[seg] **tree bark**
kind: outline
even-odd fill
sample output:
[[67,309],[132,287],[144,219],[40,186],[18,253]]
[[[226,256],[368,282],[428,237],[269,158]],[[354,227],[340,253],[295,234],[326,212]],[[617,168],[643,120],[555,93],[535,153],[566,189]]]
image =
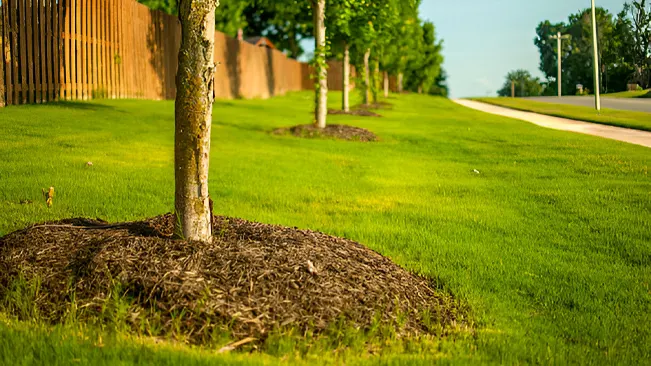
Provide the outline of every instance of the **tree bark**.
[[401,71],[398,75],[398,93],[402,93],[403,91],[404,86],[403,85],[404,75]]
[[370,102],[370,68],[369,61],[371,53],[371,49],[370,48],[365,52],[364,57],[364,69],[365,73],[364,90],[364,104],[369,104]]
[[345,113],[350,111],[349,97],[350,89],[349,91],[350,83],[350,55],[348,42],[344,41],[343,69],[342,102],[342,109]]
[[313,2],[315,6],[315,22],[314,26],[315,30],[315,51],[317,55],[316,71],[318,80],[315,92],[316,103],[315,114],[315,119],[316,125],[320,128],[326,128],[327,108],[327,95],[328,91],[327,78],[326,49],[325,7],[325,0],[317,0]]
[[179,17],[182,35],[176,79],[177,94],[175,105],[175,209],[176,217],[175,232],[176,236],[187,240],[209,242],[212,238],[210,201],[208,191],[208,176],[213,96],[214,63],[213,59],[215,10],[217,5],[217,0],[181,0],[179,6]]
[[387,71],[384,71],[384,75],[383,79],[384,85],[384,97],[387,98],[389,97],[389,76]]

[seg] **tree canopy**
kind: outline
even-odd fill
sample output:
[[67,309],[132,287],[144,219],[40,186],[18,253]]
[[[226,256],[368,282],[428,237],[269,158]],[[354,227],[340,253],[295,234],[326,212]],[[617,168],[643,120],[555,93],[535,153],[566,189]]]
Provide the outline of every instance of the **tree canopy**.
[[[651,87],[651,3],[646,0],[636,0],[625,4],[621,12],[615,16],[602,8],[596,8],[597,30],[601,83],[600,88],[602,92],[613,92],[626,90],[628,83],[637,83],[644,88]],[[540,53],[540,68],[549,86],[544,93],[555,94],[557,84],[557,43],[549,37],[559,32],[570,35],[570,39],[562,41],[563,85],[563,94],[575,94],[578,83],[593,89],[594,81],[592,51],[592,36],[591,9],[588,8],[569,16],[567,22],[553,23],[547,20],[540,23],[536,30],[537,36],[534,42]]]

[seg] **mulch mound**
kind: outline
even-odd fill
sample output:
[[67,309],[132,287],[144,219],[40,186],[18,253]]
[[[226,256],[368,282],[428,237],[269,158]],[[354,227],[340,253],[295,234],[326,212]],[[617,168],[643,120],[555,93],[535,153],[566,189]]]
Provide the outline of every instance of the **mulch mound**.
[[[198,243],[172,239],[174,215],[168,214],[145,221],[113,225],[86,219],[73,219],[33,226],[0,238],[0,293],[19,276],[25,279],[39,279],[41,283],[39,295],[35,301],[41,315],[53,322],[62,321],[73,295],[79,309],[98,312],[117,282],[132,301],[130,322],[133,329],[143,329],[143,314],[154,309],[160,318],[163,333],[175,335],[179,328],[194,342],[202,343],[215,327],[229,330],[234,337],[252,336],[262,338],[271,331],[288,327],[317,334],[343,319],[351,326],[366,329],[378,323],[391,326],[401,323],[398,334],[413,335],[428,333],[436,326],[437,334],[455,324],[467,324],[457,302],[449,295],[433,289],[428,280],[409,273],[385,257],[355,242],[315,232],[215,216],[213,220],[214,239],[212,243]],[[173,320],[182,310],[184,315],[176,326]],[[425,313],[432,323],[422,320]]]
[[351,115],[355,116],[376,117],[382,117],[382,116],[374,112],[364,109],[357,109],[349,110],[348,112],[341,110],[329,109],[328,112],[329,115]]
[[378,102],[374,103],[366,104],[361,104],[356,107],[356,108],[364,110],[375,109],[375,110],[380,109],[392,109],[393,107],[394,106],[390,103],[386,102]]
[[357,127],[344,125],[330,124],[323,129],[321,129],[314,125],[310,124],[308,125],[301,125],[288,128],[282,128],[272,131],[276,134],[286,134],[288,133],[298,137],[313,138],[325,137],[351,141],[371,142],[378,141],[378,137],[373,133],[365,129]]

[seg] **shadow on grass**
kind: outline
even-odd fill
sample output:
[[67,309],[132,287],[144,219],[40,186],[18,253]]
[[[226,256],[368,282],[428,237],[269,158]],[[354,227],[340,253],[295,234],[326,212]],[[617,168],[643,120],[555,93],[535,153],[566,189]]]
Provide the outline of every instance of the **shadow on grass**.
[[79,101],[58,101],[60,102],[55,102],[39,105],[42,106],[57,107],[61,108],[83,110],[95,111],[106,110],[116,110],[116,107],[98,103]]

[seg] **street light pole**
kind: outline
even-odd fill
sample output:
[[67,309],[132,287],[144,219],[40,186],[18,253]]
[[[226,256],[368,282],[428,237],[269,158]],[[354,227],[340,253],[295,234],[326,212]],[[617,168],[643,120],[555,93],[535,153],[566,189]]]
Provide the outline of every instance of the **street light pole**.
[[561,49],[562,45],[561,34],[560,30],[557,34],[557,54],[558,59],[557,63],[558,69],[558,98],[562,97],[562,64]]
[[554,36],[549,37],[557,40],[557,54],[558,61],[557,59],[558,71],[557,77],[558,91],[558,97],[560,98],[562,95],[562,39],[569,39],[569,35],[562,35],[560,31]]
[[592,20],[593,42],[593,53],[594,75],[595,103],[595,107],[598,112],[601,108],[600,98],[599,77],[598,48],[597,29],[596,17],[595,2],[596,0],[592,0]]

